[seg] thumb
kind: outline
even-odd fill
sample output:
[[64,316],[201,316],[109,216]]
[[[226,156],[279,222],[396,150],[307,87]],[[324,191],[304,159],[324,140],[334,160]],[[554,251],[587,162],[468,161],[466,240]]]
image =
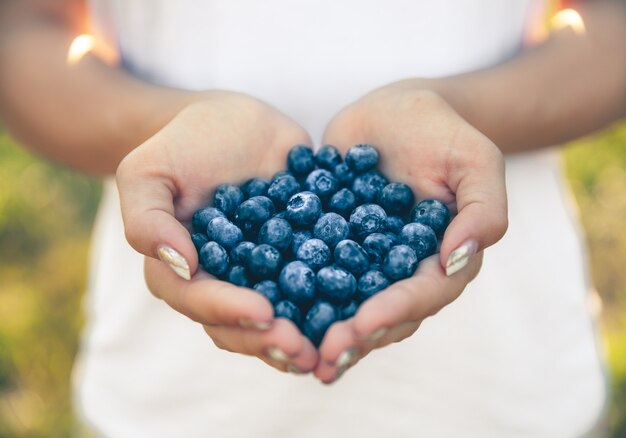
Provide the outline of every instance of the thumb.
[[449,177],[450,187],[456,195],[456,204],[458,212],[445,232],[440,252],[440,259],[448,277],[466,266],[474,254],[495,243],[502,238],[508,226],[507,200],[505,182],[504,161],[502,155],[494,144],[493,148],[482,148],[482,152],[460,160],[452,166]]
[[197,269],[198,261],[197,253],[186,228],[175,218],[174,199],[177,193],[174,183],[163,173],[156,172],[146,173],[137,169],[133,164],[134,158],[131,153],[120,164],[117,170],[116,179],[120,197],[121,209],[125,230],[126,239],[135,250],[149,257],[158,258],[164,262],[180,276],[188,280]]

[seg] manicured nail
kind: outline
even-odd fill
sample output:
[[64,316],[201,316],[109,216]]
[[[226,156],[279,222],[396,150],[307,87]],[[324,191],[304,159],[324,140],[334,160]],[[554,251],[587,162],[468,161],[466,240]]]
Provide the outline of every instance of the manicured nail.
[[284,351],[277,347],[269,347],[266,351],[269,357],[279,362],[287,362],[289,359],[289,357]]
[[297,375],[301,375],[305,374],[299,367],[293,364],[288,364],[287,367],[287,371],[290,373]]
[[452,252],[449,256],[447,260],[446,267],[446,275],[450,276],[457,272],[466,266],[469,262],[472,256],[476,253],[477,247],[477,243],[473,240],[468,240]]
[[157,252],[159,259],[168,265],[176,274],[185,279],[188,280],[191,278],[189,266],[185,258],[178,252],[174,249],[166,245],[160,245]]
[[270,322],[257,321],[249,318],[242,318],[239,320],[239,324],[242,328],[246,329],[267,330],[272,326],[272,323]]
[[350,365],[356,356],[358,352],[358,348],[349,348],[342,352],[339,356],[334,365],[340,369]]
[[362,336],[361,339],[364,341],[369,341],[371,342],[376,341],[380,339],[387,333],[388,329],[384,327],[382,327],[367,335]]

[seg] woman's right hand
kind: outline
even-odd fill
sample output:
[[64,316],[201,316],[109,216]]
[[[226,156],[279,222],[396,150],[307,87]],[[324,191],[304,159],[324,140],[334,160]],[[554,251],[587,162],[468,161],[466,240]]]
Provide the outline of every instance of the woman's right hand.
[[279,370],[297,372],[311,372],[319,359],[317,351],[290,321],[274,318],[272,305],[258,293],[221,281],[199,269],[197,252],[183,223],[189,223],[195,210],[208,204],[215,189],[220,183],[238,183],[255,176],[268,178],[283,167],[289,149],[296,144],[310,144],[310,137],[299,125],[275,109],[253,98],[237,93],[216,91],[202,94],[202,99],[187,106],[156,134],[127,155],[118,166],[117,177],[126,236],[133,248],[146,256],[145,275],[148,287],[155,296],[162,299],[174,309],[204,326],[205,330],[219,348],[257,357]]

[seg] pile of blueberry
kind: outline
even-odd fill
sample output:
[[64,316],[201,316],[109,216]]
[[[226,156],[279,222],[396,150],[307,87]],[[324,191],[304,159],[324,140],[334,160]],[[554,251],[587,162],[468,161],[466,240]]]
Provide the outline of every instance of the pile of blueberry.
[[192,239],[199,253],[200,263],[208,273],[241,287],[250,287],[268,299],[274,306],[275,316],[288,318],[318,347],[331,323],[352,317],[361,303],[396,281],[412,276],[421,260],[435,253],[450,219],[450,214],[445,204],[436,200],[424,200],[415,205],[415,195],[406,184],[391,183],[376,168],[379,158],[377,150],[369,145],[356,145],[347,152],[345,160],[334,146],[324,146],[315,154],[309,147],[298,145],[290,150],[287,161],[288,169],[278,173],[269,181],[254,177],[241,186],[222,184],[215,191],[213,205],[196,211],[192,220],[193,232]]

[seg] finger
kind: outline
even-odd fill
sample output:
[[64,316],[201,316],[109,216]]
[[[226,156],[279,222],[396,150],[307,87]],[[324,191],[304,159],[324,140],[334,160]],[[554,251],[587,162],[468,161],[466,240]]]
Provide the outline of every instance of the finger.
[[468,148],[479,152],[453,158],[448,177],[450,188],[456,195],[456,206],[458,213],[449,225],[444,235],[440,253],[441,264],[446,268],[447,275],[452,275],[465,267],[473,255],[498,241],[504,234],[508,226],[507,201],[505,182],[504,161],[500,152],[487,138],[476,132],[473,141],[480,142],[480,147]]
[[318,352],[309,340],[302,336],[293,323],[283,318],[278,318],[270,329],[263,331],[250,330],[237,327],[217,326],[205,326],[205,331],[219,348],[232,352],[258,357],[273,367],[282,371],[288,371],[300,374],[308,373],[314,369],[318,360]]
[[[116,178],[120,196],[121,209],[127,240],[134,249],[147,256],[160,259],[182,278],[188,279],[197,271],[198,257],[187,230],[174,216],[174,198],[178,194],[173,182],[167,175],[167,169],[151,168],[149,163],[142,161],[141,151],[134,150],[122,161],[117,169]],[[137,167],[136,162],[141,162],[141,170]]]
[[223,281],[218,280],[203,271],[197,272],[192,281],[187,281],[181,278],[157,260],[150,258],[145,258],[145,276],[147,286],[154,295],[162,299],[175,310],[204,325],[237,325],[248,328],[267,329],[273,324],[273,308],[269,301],[264,297],[250,289],[239,287]]

